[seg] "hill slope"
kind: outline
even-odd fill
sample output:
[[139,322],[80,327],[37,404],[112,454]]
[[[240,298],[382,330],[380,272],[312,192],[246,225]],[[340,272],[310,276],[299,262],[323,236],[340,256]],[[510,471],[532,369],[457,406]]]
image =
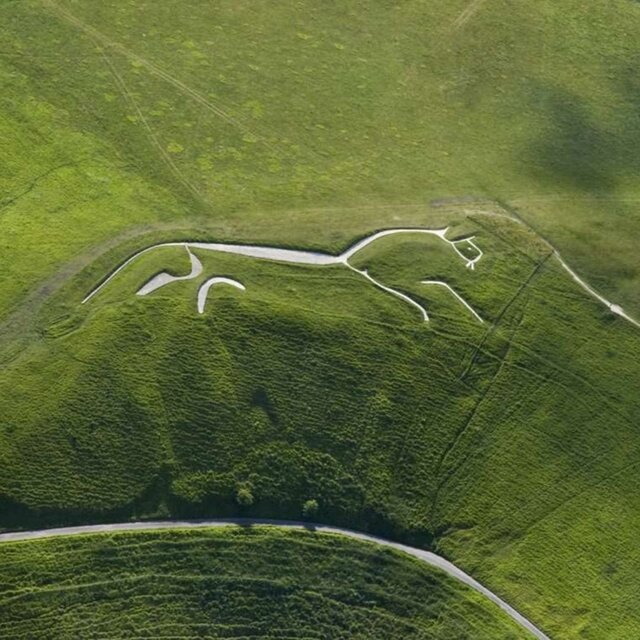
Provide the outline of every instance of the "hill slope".
[[[4,152],[0,176],[0,487],[2,527],[154,515],[237,514],[239,490],[254,496],[244,514],[297,517],[306,499],[318,499],[322,520],[368,529],[437,548],[502,595],[556,638],[634,637],[640,633],[637,554],[640,343],[638,331],[591,298],[564,271],[552,247],[601,292],[637,315],[640,310],[637,255],[637,49],[640,9],[633,1],[458,2],[350,3],[348,8],[307,0],[292,6],[249,2],[173,3],[28,0],[2,3],[0,125]],[[137,259],[84,306],[81,300],[128,256],[153,243],[184,241],[249,243],[339,253],[362,235],[395,226],[441,229],[453,240],[473,235],[484,255],[472,271],[450,247],[422,235],[385,238],[354,256],[352,268],[281,264],[193,249],[204,268],[202,278],[176,283],[143,298],[134,293],[160,271],[188,274],[190,256],[180,247],[157,249]],[[233,277],[247,290],[212,288],[204,315],[197,311],[198,287],[212,276]],[[412,306],[367,280],[366,275],[415,300],[430,313],[427,325]],[[481,324],[450,291],[423,281],[444,281],[485,320]]]
[[[194,249],[204,268],[199,278],[169,285],[143,298],[133,294],[152,276],[165,269],[187,274],[189,261],[183,247],[161,248],[139,257],[84,306],[77,303],[76,284],[53,299],[42,318],[41,339],[8,365],[0,378],[1,414],[11,416],[1,435],[0,492],[12,501],[3,508],[4,524],[160,514],[191,515],[250,514],[297,518],[307,498],[320,502],[319,518],[434,546],[497,591],[555,637],[597,636],[614,627],[620,636],[638,629],[633,585],[638,559],[632,539],[639,511],[631,488],[639,482],[636,464],[640,343],[635,328],[586,295],[562,268],[547,246],[514,220],[478,214],[446,232],[453,239],[472,233],[483,256],[471,271],[453,247],[433,236],[409,233],[380,239],[350,259],[354,267],[423,304],[432,318],[426,324],[416,309],[343,266],[298,266]],[[241,281],[247,290],[212,288],[203,315],[195,308],[199,284],[217,274]],[[445,281],[485,320],[482,324],[445,288],[421,284],[424,279]],[[250,491],[254,504],[239,508],[238,491]]]
[[3,575],[0,626],[4,639],[73,638],[89,633],[93,638],[239,638],[366,638],[397,637],[436,640],[444,638],[510,640],[528,637],[494,605],[486,603],[479,595],[441,574],[401,555],[366,544],[334,536],[260,529],[256,530],[215,532],[209,531],[118,534],[3,544],[0,560]]

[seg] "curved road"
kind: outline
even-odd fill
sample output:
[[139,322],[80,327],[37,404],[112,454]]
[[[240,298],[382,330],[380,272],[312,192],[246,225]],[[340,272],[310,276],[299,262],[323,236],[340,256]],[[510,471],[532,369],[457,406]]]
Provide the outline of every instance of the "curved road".
[[0,543],[73,535],[127,531],[220,527],[236,525],[244,526],[265,525],[284,528],[305,529],[325,533],[336,534],[398,550],[442,571],[479,592],[493,602],[538,640],[551,640],[548,636],[498,596],[450,562],[431,552],[412,547],[375,536],[343,528],[307,522],[260,519],[237,518],[230,519],[130,522],[81,526],[0,534]]

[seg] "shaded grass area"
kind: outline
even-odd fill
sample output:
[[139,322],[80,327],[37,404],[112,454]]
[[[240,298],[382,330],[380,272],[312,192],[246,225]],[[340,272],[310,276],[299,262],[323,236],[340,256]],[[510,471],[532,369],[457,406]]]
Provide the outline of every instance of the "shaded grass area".
[[400,554],[370,544],[346,540],[338,536],[260,527],[256,529],[126,533],[3,544],[0,556],[0,632],[5,639],[76,638],[230,638],[364,638],[398,637],[420,639],[516,640],[531,637],[490,602],[445,575]]

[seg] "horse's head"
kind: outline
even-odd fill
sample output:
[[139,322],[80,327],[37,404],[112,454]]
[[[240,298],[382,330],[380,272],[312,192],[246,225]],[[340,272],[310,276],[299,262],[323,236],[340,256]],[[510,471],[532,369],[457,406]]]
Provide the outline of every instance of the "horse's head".
[[482,323],[484,319],[451,283],[451,274],[463,267],[473,272],[484,254],[472,236],[450,240],[447,236],[448,228],[440,229],[392,229],[378,232],[359,241],[342,254],[341,258],[346,265],[380,289],[397,297],[417,309],[426,322],[430,319],[424,304],[411,295],[411,290],[417,285],[437,287],[445,291],[476,320]]

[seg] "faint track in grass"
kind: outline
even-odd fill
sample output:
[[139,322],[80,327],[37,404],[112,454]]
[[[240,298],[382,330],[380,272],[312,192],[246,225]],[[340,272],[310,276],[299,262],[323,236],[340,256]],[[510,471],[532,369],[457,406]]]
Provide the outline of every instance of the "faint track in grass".
[[115,532],[124,532],[214,528],[237,526],[268,526],[286,529],[303,529],[311,532],[338,535],[388,548],[410,556],[442,572],[473,589],[491,601],[523,628],[538,640],[551,640],[545,633],[496,594],[449,561],[432,552],[399,543],[373,535],[344,528],[308,522],[261,519],[238,518],[230,519],[151,521],[145,522],[130,522],[80,526],[6,533],[0,534],[0,543],[18,542],[65,536],[96,534],[107,534]]
[[75,167],[81,164],[86,159],[82,159],[78,160],[68,161],[55,166],[51,167],[38,175],[33,177],[27,187],[0,202],[0,215],[23,197],[29,194],[33,189],[37,187],[38,183],[53,174],[62,169],[70,167]]
[[117,52],[141,65],[154,75],[164,80],[217,116],[243,133],[254,137],[275,153],[278,153],[277,149],[267,140],[252,130],[230,113],[213,102],[194,89],[149,60],[141,56],[122,44],[111,39],[95,28],[81,20],[52,0],[40,0],[42,4],[50,9],[64,20],[89,36],[101,45]]
[[[506,351],[500,359],[498,366],[487,386],[479,395],[467,417],[458,429],[449,443],[443,450],[436,465],[436,484],[430,512],[433,519],[438,507],[440,493],[459,466],[454,467],[441,478],[442,471],[447,460],[469,428],[503,368],[507,357],[513,346],[513,340],[523,320],[524,314],[523,312],[510,335]],[[472,369],[488,338],[494,333],[503,317],[509,309],[523,293],[535,278],[543,266],[552,254],[547,254],[534,268],[525,281],[521,283],[515,293],[504,306],[484,335],[474,350],[466,367],[459,377],[460,381],[464,381]]]
[[596,482],[565,498],[536,520],[519,531],[520,539],[524,539],[527,533],[539,525],[555,513],[559,511],[573,501],[596,489],[608,481],[624,473],[628,470],[639,465],[640,465],[640,460],[634,460],[627,463],[610,474],[603,477]]
[[147,133],[150,140],[162,159],[174,174],[179,181],[194,195],[203,202],[206,200],[202,194],[183,174],[164,148],[143,113],[129,88],[113,63],[105,53],[101,52],[104,60],[115,82],[123,96],[133,109],[143,125]]
[[548,254],[537,264],[524,282],[519,287],[512,297],[502,309],[482,338],[476,349],[472,355],[468,364],[462,373],[460,377],[465,378],[474,366],[477,356],[488,339],[495,331],[498,325],[508,310],[532,282],[539,272],[542,267],[552,255]]
[[451,31],[455,32],[462,28],[472,17],[478,13],[478,12],[487,1],[488,0],[472,0],[458,16],[452,24]]
[[[534,528],[537,524],[556,512],[562,509],[562,507],[593,489],[595,489],[605,482],[623,473],[628,469],[638,464],[638,459],[625,464],[610,474],[603,476],[595,482],[571,495],[564,497],[555,505],[535,521],[528,525],[524,528],[519,530],[519,533],[525,533]],[[582,465],[580,470],[586,477],[590,477],[593,469],[615,449],[611,447],[596,455],[592,456]],[[520,514],[528,512],[534,503],[534,499],[530,499],[522,503],[511,513],[514,518]],[[573,472],[568,472],[553,481],[556,483],[566,480],[572,476]],[[540,430],[536,430],[538,434],[549,436]],[[637,455],[638,451],[634,451],[629,455]],[[497,522],[493,521],[490,526],[495,526]]]
[[481,394],[462,426],[456,434],[453,440],[445,450],[438,463],[436,474],[437,483],[434,495],[431,513],[435,514],[440,493],[448,483],[453,476],[464,463],[467,459],[465,458],[448,470],[442,479],[439,479],[443,469],[451,455],[467,432],[472,424],[485,400],[489,395],[493,388],[494,384],[501,374],[513,345],[515,336],[520,328],[524,317],[526,307],[528,300],[525,300],[515,327],[511,330],[505,351],[501,357],[497,368],[490,380],[485,389]]

